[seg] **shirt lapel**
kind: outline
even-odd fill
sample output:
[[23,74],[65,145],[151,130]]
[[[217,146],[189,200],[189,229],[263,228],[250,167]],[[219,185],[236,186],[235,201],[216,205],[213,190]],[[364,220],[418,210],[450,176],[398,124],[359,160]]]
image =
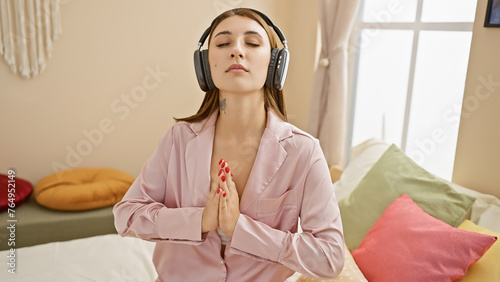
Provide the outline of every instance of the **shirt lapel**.
[[187,143],[186,148],[185,156],[186,172],[189,191],[189,197],[192,199],[186,202],[192,202],[193,205],[200,207],[205,206],[210,188],[210,170],[213,147],[213,143],[215,131],[215,124],[217,116],[217,110],[205,121],[190,124],[191,129],[196,136]]
[[282,140],[292,136],[291,130],[287,123],[278,118],[272,111],[268,111],[268,116],[267,125],[260,142],[258,152],[241,199],[240,206],[240,212],[245,213],[259,197],[262,192],[266,189],[273,178],[282,165],[287,156],[287,152],[282,146],[280,142]]

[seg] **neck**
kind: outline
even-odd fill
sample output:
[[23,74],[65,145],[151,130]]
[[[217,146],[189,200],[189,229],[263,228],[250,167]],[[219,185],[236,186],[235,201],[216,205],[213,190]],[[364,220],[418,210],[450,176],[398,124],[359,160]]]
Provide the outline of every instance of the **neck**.
[[230,138],[242,139],[258,135],[258,139],[262,134],[266,125],[266,120],[267,114],[264,105],[264,90],[249,94],[221,92],[219,93],[220,111],[217,123],[217,131],[224,137]]

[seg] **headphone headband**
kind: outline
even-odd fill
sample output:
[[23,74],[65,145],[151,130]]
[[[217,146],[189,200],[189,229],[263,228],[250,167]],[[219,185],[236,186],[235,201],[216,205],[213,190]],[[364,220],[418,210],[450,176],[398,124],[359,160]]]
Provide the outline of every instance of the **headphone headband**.
[[[288,48],[286,39],[280,28],[273,23],[271,19],[261,12],[250,8],[245,8],[259,15],[269,26],[273,28],[275,32],[286,49]],[[208,37],[213,26],[218,17],[216,17],[202,35],[198,43],[198,49],[199,51]],[[233,9],[228,11],[234,11],[239,9],[241,8],[237,8]]]

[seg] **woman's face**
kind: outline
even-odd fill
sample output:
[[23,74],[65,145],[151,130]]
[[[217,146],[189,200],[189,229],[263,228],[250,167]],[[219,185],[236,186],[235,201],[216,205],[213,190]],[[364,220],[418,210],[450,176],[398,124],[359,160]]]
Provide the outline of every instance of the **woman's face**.
[[269,64],[271,51],[269,39],[263,27],[257,22],[249,18],[240,16],[232,16],[220,22],[213,32],[212,38],[209,47],[209,62],[211,73],[215,85],[220,91],[237,92],[248,92],[262,89],[265,83]]

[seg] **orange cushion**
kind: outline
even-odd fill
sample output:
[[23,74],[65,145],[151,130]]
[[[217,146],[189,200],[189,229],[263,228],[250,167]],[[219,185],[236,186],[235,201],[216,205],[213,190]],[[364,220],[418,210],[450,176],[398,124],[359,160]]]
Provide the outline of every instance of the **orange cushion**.
[[94,209],[113,205],[122,199],[134,180],[132,176],[119,170],[106,168],[77,168],[62,171],[49,175],[41,179],[37,184],[34,190],[34,195],[37,202],[41,205],[52,209],[73,211]]

